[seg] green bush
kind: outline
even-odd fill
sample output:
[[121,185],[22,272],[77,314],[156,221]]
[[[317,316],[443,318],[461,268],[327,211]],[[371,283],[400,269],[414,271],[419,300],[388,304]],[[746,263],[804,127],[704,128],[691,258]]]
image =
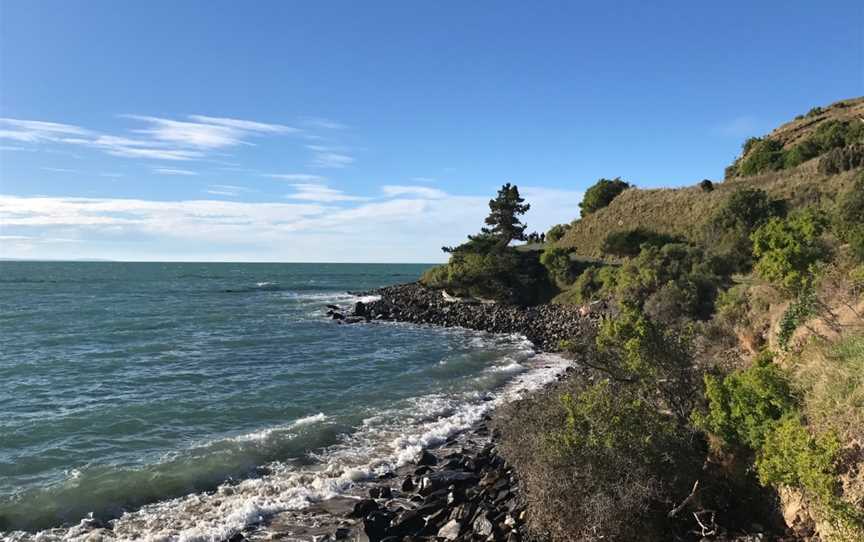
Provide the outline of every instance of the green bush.
[[447,286],[449,279],[449,269],[447,265],[439,265],[431,268],[424,272],[419,281],[424,285],[433,288],[443,288]]
[[779,323],[778,340],[778,344],[783,350],[787,350],[793,334],[798,328],[802,324],[815,314],[817,306],[815,293],[812,288],[807,288],[799,294],[798,298],[790,304],[782,316]]
[[840,446],[836,436],[831,434],[818,438],[813,436],[801,422],[799,415],[794,411],[782,417],[765,436],[762,446],[757,452],[756,465],[760,480],[764,485],[785,486],[801,488],[819,499],[822,504],[831,504],[837,501],[835,494],[839,485],[835,465]]
[[864,262],[864,174],[860,174],[850,189],[843,193],[839,198],[832,217],[832,228],[835,235],[841,240],[850,244],[854,254],[859,262]]
[[613,232],[609,233],[606,237],[603,244],[602,251],[606,254],[618,256],[635,256],[639,253],[643,245],[653,246],[657,247],[672,243],[681,243],[681,239],[651,231],[644,228],[635,228],[635,229]]
[[571,250],[556,247],[552,247],[542,250],[540,257],[540,262],[546,269],[549,275],[555,283],[561,287],[565,287],[573,282],[576,266],[571,259]]
[[605,380],[592,384],[573,378],[560,388],[543,391],[500,411],[494,423],[501,433],[499,449],[508,462],[519,472],[521,484],[527,496],[528,520],[531,533],[551,542],[585,542],[597,540],[666,540],[672,538],[672,526],[667,514],[672,505],[684,499],[699,475],[704,456],[687,430],[654,408],[633,388]]
[[824,109],[821,107],[816,106],[816,107],[811,108],[806,115],[807,117],[811,117],[819,115],[823,113]]
[[772,361],[769,354],[761,356],[750,368],[733,372],[721,379],[711,375],[705,375],[705,395],[708,401],[708,413],[694,413],[694,421],[697,426],[720,437],[726,446],[747,446],[753,449],[759,449],[765,441],[767,435],[775,426],[780,419],[795,408],[796,402],[786,375]]
[[616,380],[626,382],[642,391],[655,408],[672,413],[684,424],[690,416],[699,382],[693,380],[692,359],[692,337],[690,333],[655,322],[639,311],[630,309],[624,311],[618,318],[605,320],[598,331],[592,349],[590,343],[582,358],[587,365],[611,375]]
[[572,301],[576,303],[586,303],[599,298],[610,293],[615,288],[617,273],[617,268],[609,266],[590,266],[581,273],[569,290]]
[[581,215],[583,217],[607,206],[622,192],[632,186],[619,178],[611,179],[600,179],[585,192],[582,202],[580,202]]
[[741,174],[747,176],[769,171],[781,170],[784,166],[784,158],[783,145],[779,141],[768,138],[765,139],[749,140],[745,143],[744,154],[739,165],[739,170]]
[[[683,312],[678,313],[678,317],[707,318],[713,311],[713,303],[718,287],[723,281],[713,269],[713,262],[706,259],[701,249],[684,244],[674,243],[660,247],[645,245],[638,256],[624,264],[617,273],[614,289],[614,296],[621,306],[642,309],[650,298],[656,294],[651,310],[658,313],[668,310],[660,306],[662,300],[671,301]],[[663,294],[658,293],[665,289]]]
[[704,192],[712,192],[714,189],[714,185],[712,181],[708,179],[703,179],[699,184],[699,186],[702,190]]
[[724,324],[730,327],[742,325],[746,326],[749,322],[750,304],[749,289],[748,285],[740,284],[719,293],[716,302],[716,314],[718,319]]
[[455,253],[448,264],[447,285],[458,293],[505,302],[526,305],[545,300],[552,292],[545,269],[541,266],[535,254],[522,254],[508,247],[484,253]]
[[773,217],[786,215],[786,205],[784,201],[770,198],[765,191],[757,189],[741,189],[732,193],[724,203],[708,221],[703,228],[703,242],[710,252],[725,264],[724,274],[748,271],[752,265],[752,243],[749,237],[753,231]]
[[739,175],[747,176],[765,172],[794,167],[810,159],[830,152],[832,156],[820,161],[820,171],[828,175],[856,167],[861,164],[861,153],[855,149],[843,151],[843,147],[856,146],[864,143],[864,123],[835,120],[829,120],[822,123],[806,138],[790,148],[785,149],[779,141],[768,138],[750,138],[744,142],[742,156],[726,170],[727,178]]
[[830,252],[820,237],[828,224],[827,216],[820,211],[811,208],[796,213],[784,219],[774,217],[751,234],[754,255],[757,259],[755,270],[764,278],[785,292],[796,295],[812,284],[815,277],[817,264],[823,261]]
[[566,233],[570,229],[571,225],[569,224],[558,224],[553,226],[547,231],[546,236],[546,241],[552,243],[559,241]]
[[784,168],[790,168],[798,165],[819,155],[821,151],[817,143],[808,139],[794,146],[784,153],[783,160],[783,164]]

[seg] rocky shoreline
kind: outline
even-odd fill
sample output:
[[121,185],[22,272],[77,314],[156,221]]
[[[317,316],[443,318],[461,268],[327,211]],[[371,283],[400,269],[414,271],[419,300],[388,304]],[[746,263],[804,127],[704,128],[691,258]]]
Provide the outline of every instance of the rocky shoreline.
[[523,307],[493,303],[471,303],[448,300],[442,291],[427,288],[416,282],[380,288],[363,294],[365,296],[378,296],[377,300],[365,303],[357,302],[348,311],[332,305],[328,313],[332,318],[348,323],[365,322],[379,320],[405,322],[446,327],[458,327],[495,333],[509,334],[516,333],[524,335],[539,351],[557,351],[562,341],[581,335],[605,309],[598,306],[594,308],[547,304],[529,307]]
[[[519,542],[528,539],[525,527],[526,513],[516,473],[496,451],[494,434],[487,426],[492,417],[488,415],[477,426],[451,439],[441,447],[423,450],[413,464],[370,486],[367,495],[348,504],[337,524],[332,524],[329,532],[311,536],[311,541],[322,542],[341,540],[362,542],[479,541]],[[556,351],[562,341],[584,333],[586,326],[594,325],[599,310],[589,311],[578,307],[555,305],[524,307],[484,303],[453,302],[440,292],[411,283],[385,287],[360,294],[365,297],[375,296],[375,301],[359,302],[348,308],[329,306],[328,316],[342,323],[352,324],[379,321],[391,321],[447,327],[458,327],[495,333],[524,335],[540,351]]]
[[441,446],[421,451],[412,463],[366,486],[365,494],[322,503],[269,526],[266,540],[310,540],[314,542],[333,542],[341,540],[355,542],[405,542],[438,541],[456,542],[485,541],[518,542],[528,540],[525,530],[525,506],[520,494],[518,480],[512,469],[497,452],[494,443],[494,435],[488,424],[492,418],[488,415],[471,430],[453,437]]

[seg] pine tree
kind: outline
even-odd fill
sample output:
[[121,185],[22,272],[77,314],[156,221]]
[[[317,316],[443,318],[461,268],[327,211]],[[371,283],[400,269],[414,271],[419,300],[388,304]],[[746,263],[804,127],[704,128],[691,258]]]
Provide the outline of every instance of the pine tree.
[[530,204],[526,204],[520,195],[517,186],[506,182],[498,192],[497,197],[489,201],[490,213],[485,220],[486,227],[481,229],[482,235],[495,237],[501,245],[505,246],[514,240],[526,240],[525,234],[526,224],[521,223],[519,217],[527,212],[530,208]]

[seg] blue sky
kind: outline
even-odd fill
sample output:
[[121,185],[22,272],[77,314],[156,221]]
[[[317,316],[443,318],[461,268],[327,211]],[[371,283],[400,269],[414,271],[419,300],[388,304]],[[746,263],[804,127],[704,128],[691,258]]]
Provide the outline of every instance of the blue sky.
[[620,176],[642,187],[688,185],[705,178],[719,179],[745,137],[762,134],[814,106],[864,94],[864,6],[859,2],[389,2],[68,1],[0,0],[0,123],[0,257],[161,260],[324,261],[441,261],[440,246],[457,243],[480,226],[487,200],[504,181],[516,182],[534,206],[526,220],[537,231],[576,217],[582,192],[598,178]]

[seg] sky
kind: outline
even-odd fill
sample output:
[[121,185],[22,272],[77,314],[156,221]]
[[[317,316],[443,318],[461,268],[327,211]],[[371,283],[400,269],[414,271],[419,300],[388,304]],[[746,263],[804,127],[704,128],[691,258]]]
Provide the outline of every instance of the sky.
[[489,199],[504,182],[516,183],[532,207],[525,218],[530,232],[575,219],[583,191],[601,177],[620,177],[642,188],[693,184],[704,178],[719,179],[748,136],[761,135],[813,107],[864,94],[864,3],[857,1],[592,2],[514,1],[222,1],[0,0],[0,258],[204,261],[435,262],[445,259],[440,246],[455,245],[482,225]]

